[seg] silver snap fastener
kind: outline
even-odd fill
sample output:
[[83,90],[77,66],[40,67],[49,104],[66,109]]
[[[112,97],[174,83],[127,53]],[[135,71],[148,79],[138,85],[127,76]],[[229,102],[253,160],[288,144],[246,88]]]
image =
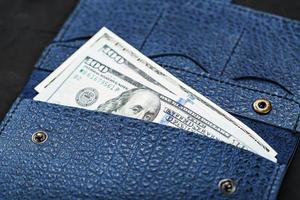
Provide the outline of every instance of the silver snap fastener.
[[260,98],[260,99],[255,100],[253,103],[253,107],[254,111],[260,114],[267,114],[271,111],[272,107],[272,105],[270,101],[269,100]]
[[233,194],[236,190],[236,186],[235,182],[231,179],[224,179],[220,181],[218,185],[221,192],[227,195]]
[[48,136],[46,132],[42,131],[39,131],[35,132],[32,136],[32,141],[37,144],[41,144],[45,142],[48,138]]

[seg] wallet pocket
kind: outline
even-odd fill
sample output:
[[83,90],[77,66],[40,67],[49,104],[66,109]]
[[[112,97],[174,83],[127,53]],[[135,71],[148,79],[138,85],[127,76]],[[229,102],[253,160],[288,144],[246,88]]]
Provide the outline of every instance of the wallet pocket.
[[[285,164],[276,164],[249,152],[221,142],[178,129],[125,117],[33,101],[29,99],[23,99],[15,106],[2,124],[0,139],[0,186],[0,197],[10,199],[18,197],[29,199],[77,197],[78,198],[126,198],[133,199],[148,198],[169,199],[180,198],[190,199],[200,197],[206,199],[225,199],[229,197],[221,192],[218,184],[225,179],[232,179],[237,189],[232,195],[239,199],[252,198],[266,199],[275,198],[285,168]],[[32,135],[37,131],[45,131],[49,138],[42,144],[36,144],[32,141]],[[40,191],[35,193],[31,191]]]

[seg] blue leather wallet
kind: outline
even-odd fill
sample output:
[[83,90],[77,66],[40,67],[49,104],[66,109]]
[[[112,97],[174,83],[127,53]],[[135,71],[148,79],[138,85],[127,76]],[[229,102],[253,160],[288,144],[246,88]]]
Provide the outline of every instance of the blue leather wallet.
[[[228,1],[212,0],[193,1],[189,0],[163,1],[154,0],[150,1],[136,0],[127,1],[113,0],[81,0],[71,16],[67,21],[56,38],[44,51],[28,83],[1,124],[0,132],[0,199],[229,199],[275,199],[283,177],[297,147],[300,129],[299,121],[300,75],[300,26],[299,22],[256,11],[232,4]],[[271,162],[255,154],[209,138],[182,130],[115,115],[32,101],[36,93],[33,88],[104,25],[186,83],[231,113],[255,131],[278,152],[278,163]],[[252,103],[262,98],[272,103],[272,110],[267,114],[262,115],[253,111]],[[40,145],[32,142],[32,135],[38,131],[47,132],[48,140]]]

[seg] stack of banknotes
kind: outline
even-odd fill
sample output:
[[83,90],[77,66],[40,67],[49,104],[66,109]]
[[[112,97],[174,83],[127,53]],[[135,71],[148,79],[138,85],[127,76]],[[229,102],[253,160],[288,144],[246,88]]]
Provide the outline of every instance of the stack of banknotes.
[[170,73],[147,57],[109,30],[104,27],[89,40],[35,88],[38,93],[33,100],[103,112],[129,117],[178,128],[230,144],[243,149],[250,151],[274,162],[277,162],[276,158],[277,152],[269,145],[257,134],[247,126],[214,103],[175,77]]

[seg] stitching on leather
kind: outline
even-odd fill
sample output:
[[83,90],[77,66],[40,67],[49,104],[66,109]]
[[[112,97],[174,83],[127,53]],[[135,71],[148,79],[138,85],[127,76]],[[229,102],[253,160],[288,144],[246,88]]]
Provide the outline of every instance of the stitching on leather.
[[[62,47],[76,49],[81,48],[75,45],[74,46],[61,43],[57,43],[55,44],[51,44],[55,47]],[[74,41],[69,41],[72,42],[76,42]]]
[[275,188],[275,182],[279,172],[280,166],[281,165],[277,166],[276,165],[276,169],[275,174],[274,174],[271,182],[271,186],[268,191],[267,195],[267,199],[270,199],[271,197],[271,192],[273,188],[274,186]]
[[6,127],[12,118],[12,117],[20,104],[20,103],[22,99],[22,94],[16,101],[14,107],[9,113],[8,119],[6,120],[5,121],[0,130],[0,134],[1,136],[2,132]]
[[[42,54],[42,56],[37,64],[37,67],[34,68],[39,69],[43,69],[39,66],[43,66],[45,61],[48,56],[53,50],[53,48],[58,47],[64,47],[69,48],[78,49],[78,47],[70,46],[72,45],[59,44],[55,43],[51,43],[46,49],[45,53]],[[48,71],[50,71],[49,69]]]
[[270,93],[266,91],[259,90],[255,88],[248,87],[234,83],[227,81],[216,78],[211,77],[205,74],[195,73],[197,72],[192,72],[188,70],[179,68],[179,67],[164,64],[160,64],[167,67],[172,68],[179,71],[183,71],[188,73],[196,75],[201,76],[208,79],[213,80],[213,81],[222,83],[237,87],[244,89],[249,90],[256,92],[264,93],[268,95],[273,96],[293,102],[298,105],[300,105],[300,103],[296,101],[293,99],[286,98],[286,97],[275,94]]
[[225,63],[225,64],[220,74],[220,76],[223,76],[224,73],[228,65],[228,64],[230,61],[232,57],[235,53],[236,48],[238,47],[243,36],[245,32],[245,28],[242,28],[242,30],[239,37],[238,38],[232,49],[232,51],[231,51],[229,56]]
[[36,70],[37,68],[37,70],[46,72],[51,73],[54,71],[52,70],[46,69],[38,67],[35,67]]
[[46,59],[52,50],[51,46],[50,48],[51,45],[49,45],[46,50],[45,54],[43,55],[42,53],[42,56],[40,60],[40,61],[35,65],[39,67],[44,65],[44,63]]
[[82,41],[86,41],[92,37],[93,37],[93,36],[95,33],[91,34],[88,34],[84,36],[71,38],[70,39],[66,39],[54,41],[50,44],[55,44],[66,43],[71,42]]
[[145,38],[140,47],[139,50],[143,49],[144,46],[150,36],[157,25],[157,24],[161,18],[165,10],[164,7],[159,13],[150,30],[148,33],[145,37]]

